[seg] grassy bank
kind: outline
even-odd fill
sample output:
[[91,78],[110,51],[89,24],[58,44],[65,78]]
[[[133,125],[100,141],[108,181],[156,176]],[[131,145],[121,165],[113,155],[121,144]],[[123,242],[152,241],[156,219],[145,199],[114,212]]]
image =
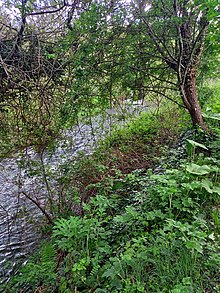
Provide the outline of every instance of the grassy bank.
[[[125,128],[116,130],[111,137],[105,139],[97,150],[90,156],[81,155],[77,162],[69,162],[61,166],[58,179],[62,192],[59,197],[62,201],[57,210],[53,227],[49,228],[51,240],[44,243],[40,249],[8,284],[3,287],[4,292],[104,292],[108,293],[125,292],[129,293],[142,292],[170,292],[174,293],[191,292],[220,292],[220,256],[219,252],[220,242],[220,215],[219,211],[220,199],[220,126],[218,115],[208,114],[207,122],[211,131],[207,134],[202,131],[188,128],[188,118],[176,108],[167,108],[158,113],[145,113],[133,121]],[[218,113],[216,100],[213,94],[213,100],[207,101],[203,106],[214,105],[214,113]],[[55,202],[54,209],[58,207]]]

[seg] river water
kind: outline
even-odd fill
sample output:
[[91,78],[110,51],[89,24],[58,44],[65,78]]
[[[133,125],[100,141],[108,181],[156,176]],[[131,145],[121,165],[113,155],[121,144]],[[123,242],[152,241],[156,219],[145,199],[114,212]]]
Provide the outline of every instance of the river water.
[[[50,168],[51,175],[57,170],[59,165],[77,156],[77,153],[82,151],[88,154],[91,153],[93,148],[97,146],[98,140],[102,138],[111,131],[115,124],[125,124],[125,120],[119,120],[120,111],[136,115],[148,107],[137,105],[131,107],[127,107],[123,109],[106,111],[105,114],[92,118],[90,123],[82,123],[67,131],[65,133],[56,145],[55,150],[51,153],[47,151],[42,154],[36,153],[32,148],[28,148],[20,154],[16,154],[13,158],[7,158],[0,161],[0,284],[6,281],[11,275],[15,273],[18,266],[26,261],[28,257],[42,238],[41,229],[45,219],[41,212],[29,198],[32,198],[46,209],[46,206],[48,194],[48,187],[36,171],[42,164]],[[56,190],[55,181],[49,178],[47,184],[54,187],[53,194]]]

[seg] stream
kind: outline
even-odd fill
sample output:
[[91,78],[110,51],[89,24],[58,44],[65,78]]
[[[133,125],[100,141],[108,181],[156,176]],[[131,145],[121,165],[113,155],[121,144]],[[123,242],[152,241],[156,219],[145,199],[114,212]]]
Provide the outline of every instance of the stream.
[[[41,212],[32,201],[25,196],[26,193],[31,197],[36,198],[39,203],[43,203],[48,194],[45,184],[40,176],[34,175],[33,170],[30,172],[32,166],[28,162],[38,162],[41,160],[55,172],[60,165],[77,156],[77,152],[84,152],[89,155],[97,145],[99,140],[109,133],[115,124],[124,125],[128,120],[119,119],[120,111],[132,114],[137,115],[142,111],[147,109],[147,105],[142,105],[139,104],[131,106],[125,106],[124,109],[117,110],[113,109],[105,111],[105,114],[96,116],[91,119],[90,124],[82,123],[66,131],[59,140],[54,151],[50,153],[46,151],[41,155],[37,153],[30,147],[25,150],[22,154],[17,154],[12,158],[6,158],[0,161],[0,284],[5,282],[14,274],[21,264],[26,262],[29,256],[42,238],[41,229],[45,219]],[[53,186],[53,178],[49,183]]]

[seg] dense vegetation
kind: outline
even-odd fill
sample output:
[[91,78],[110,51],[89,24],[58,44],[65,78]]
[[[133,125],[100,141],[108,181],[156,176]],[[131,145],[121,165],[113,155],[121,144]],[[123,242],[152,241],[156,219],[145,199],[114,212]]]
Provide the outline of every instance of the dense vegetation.
[[[47,1],[43,4],[38,1],[8,1],[1,13],[0,68],[0,127],[1,157],[5,157],[31,146],[40,154],[40,162],[25,157],[21,164],[29,169],[29,176],[41,178],[47,192],[47,197],[42,205],[36,197],[25,194],[45,215],[44,240],[36,251],[8,282],[0,287],[3,292],[135,292],[220,292],[220,211],[220,104],[218,24],[219,12],[218,1],[191,1],[185,0],[161,1]],[[43,157],[45,152],[52,154],[64,132],[80,121],[90,121],[92,117],[112,107],[122,111],[117,120],[129,121],[123,126],[116,126],[110,134],[100,141],[98,147],[89,155],[82,153],[55,168],[45,163]],[[150,106],[147,112],[127,117],[124,109],[128,101],[147,101]],[[8,9],[16,8],[14,16],[10,16]]]
[[[18,292],[22,287],[25,292],[92,292],[219,292],[219,268],[220,264],[219,253],[220,240],[219,235],[220,224],[219,219],[219,200],[220,192],[219,179],[220,157],[219,116],[215,116],[208,125],[216,131],[210,135],[200,130],[188,130],[180,137],[175,128],[171,131],[171,118],[166,111],[167,121],[161,123],[155,128],[155,115],[145,113],[127,127],[116,132],[111,138],[106,140],[101,152],[96,152],[91,156],[83,159],[77,166],[73,165],[62,166],[63,174],[58,180],[65,186],[64,194],[70,197],[62,200],[66,203],[62,211],[62,217],[58,217],[51,228],[51,240],[43,243],[39,250],[20,271],[18,275],[5,287],[6,292]],[[83,213],[76,215],[76,207],[80,195],[88,198],[82,205]],[[81,194],[77,194],[76,184],[77,180],[84,184],[85,190],[81,190]],[[164,148],[164,141],[167,145],[176,138],[175,148]],[[169,140],[164,138],[165,124],[169,133]],[[125,169],[128,164],[136,166],[136,170]],[[138,157],[134,154],[138,145]],[[131,143],[135,136],[136,142]]]

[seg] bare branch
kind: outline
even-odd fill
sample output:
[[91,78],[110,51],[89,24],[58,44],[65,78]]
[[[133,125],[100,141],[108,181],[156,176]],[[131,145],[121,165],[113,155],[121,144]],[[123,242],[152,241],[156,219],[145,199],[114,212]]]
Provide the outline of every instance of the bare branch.
[[[194,56],[195,60],[194,58],[194,63],[196,66],[198,62],[201,54],[204,43],[205,38],[207,29],[209,24],[209,23],[205,21],[200,30],[197,36],[195,42],[194,40],[193,46],[191,50],[187,65],[186,66],[184,70],[183,81],[182,80],[183,84],[185,82],[188,69],[190,66]],[[197,44],[199,46],[196,48]]]
[[33,16],[47,14],[52,14],[56,13],[60,11],[66,7],[65,3],[64,5],[63,5],[60,7],[56,9],[52,10],[47,10],[43,11],[33,12],[26,14],[26,16]]
[[[146,19],[143,16],[143,20],[144,22],[147,26],[149,35],[151,36],[156,47],[158,51],[161,55],[161,57],[172,69],[176,70],[177,64],[176,60],[172,55],[167,48],[164,41],[163,43],[153,31],[152,28]],[[160,45],[160,43],[162,44],[167,52],[171,59],[169,59],[167,55],[164,52]]]
[[160,91],[153,88],[147,88],[147,91],[155,93],[160,95],[171,101],[176,104],[180,107],[185,109],[187,108],[183,105],[179,103],[173,99],[171,98],[163,92]]
[[44,208],[42,208],[41,204],[35,199],[28,195],[26,192],[22,191],[22,194],[28,199],[36,205],[36,206],[42,213],[47,219],[50,224],[53,224],[53,220],[51,216],[47,212]]

